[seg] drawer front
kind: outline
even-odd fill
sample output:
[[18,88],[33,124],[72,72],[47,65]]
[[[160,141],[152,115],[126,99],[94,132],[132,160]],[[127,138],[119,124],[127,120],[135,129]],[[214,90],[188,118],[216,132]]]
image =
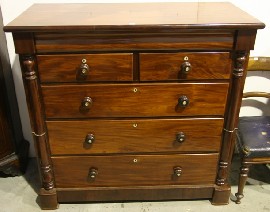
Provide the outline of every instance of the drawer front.
[[45,107],[45,111],[47,118],[69,118],[92,117],[141,117],[164,116],[211,115],[224,115],[224,111],[229,83],[175,83],[173,84],[123,84],[113,85],[109,84],[89,85],[43,85],[42,90]]
[[188,79],[192,80],[201,79],[229,79],[231,72],[231,61],[229,53],[208,53],[204,52],[198,53],[192,53],[189,52],[185,53],[148,53],[140,54],[140,78],[142,81],[161,80],[183,80]]
[[181,152],[194,152],[198,151],[211,152],[218,152],[220,148],[221,136],[223,125],[223,119],[219,118],[215,119],[168,119],[146,120],[108,120],[52,121],[47,121],[47,127],[49,134],[50,147],[52,155],[63,154],[92,154],[115,153],[154,152],[176,151]]
[[56,183],[56,187],[61,188],[100,186],[129,186],[152,185],[193,185],[214,184],[215,182],[218,159],[218,154],[177,154],[173,155],[126,155],[104,156],[85,156],[63,157],[52,157],[55,179]]
[[133,59],[131,53],[121,53],[117,54],[83,54],[61,55],[37,55],[39,74],[41,82],[73,82],[96,81],[133,81]]
[[188,29],[187,30],[181,29],[181,32],[177,33],[173,29],[173,32],[157,33],[143,32],[143,29],[140,29],[140,33],[136,32],[123,32],[119,31],[114,34],[112,33],[107,33],[103,35],[99,33],[49,33],[34,33],[35,38],[36,50],[38,53],[57,52],[63,52],[94,51],[98,51],[102,50],[107,51],[113,50],[117,51],[136,50],[147,50],[151,49],[156,50],[162,50],[169,49],[167,50],[185,49],[196,50],[194,49],[205,50],[215,49],[218,50],[233,50],[234,32],[225,30],[218,30],[209,32],[209,30],[200,30],[196,33],[192,32]]

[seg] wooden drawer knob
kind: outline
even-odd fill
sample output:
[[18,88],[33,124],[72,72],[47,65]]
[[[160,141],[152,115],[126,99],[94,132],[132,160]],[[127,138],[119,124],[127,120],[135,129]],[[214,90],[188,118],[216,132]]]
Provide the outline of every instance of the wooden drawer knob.
[[174,167],[174,174],[176,177],[180,177],[182,174],[182,168],[180,167]]
[[178,132],[180,133],[177,133],[176,137],[176,141],[180,143],[183,143],[185,141],[186,137],[184,133],[182,132]]
[[83,63],[83,65],[82,63],[79,69],[79,73],[82,77],[86,77],[89,73],[89,68],[88,64],[84,63],[86,64]]
[[184,95],[182,96],[178,99],[178,105],[181,107],[187,107],[189,104],[189,100],[187,96]]
[[98,174],[98,169],[92,167],[89,169],[88,180],[89,182],[93,182],[96,178]]
[[93,144],[95,140],[95,138],[94,134],[90,134],[92,133],[88,134],[87,134],[85,138],[85,143],[88,144]]
[[81,108],[83,111],[87,111],[90,110],[91,107],[93,103],[92,99],[90,97],[86,97],[82,100],[81,104]]
[[191,70],[191,63],[187,61],[186,61],[182,63],[181,68],[181,73],[184,74],[188,74]]

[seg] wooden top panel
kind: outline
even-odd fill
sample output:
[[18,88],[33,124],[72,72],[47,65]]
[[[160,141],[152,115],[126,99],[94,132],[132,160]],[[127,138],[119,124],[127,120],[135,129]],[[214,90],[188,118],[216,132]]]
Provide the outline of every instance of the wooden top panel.
[[188,28],[193,29],[221,28],[226,29],[236,29],[240,28],[255,29],[266,27],[263,23],[236,7],[231,3],[219,2],[212,3],[208,2],[190,2],[188,3],[112,3],[93,4],[95,3],[83,4],[35,4],[32,6],[4,28],[5,31],[41,31],[76,30],[102,31],[105,30],[140,30],[158,29],[158,30],[171,28],[178,29]]

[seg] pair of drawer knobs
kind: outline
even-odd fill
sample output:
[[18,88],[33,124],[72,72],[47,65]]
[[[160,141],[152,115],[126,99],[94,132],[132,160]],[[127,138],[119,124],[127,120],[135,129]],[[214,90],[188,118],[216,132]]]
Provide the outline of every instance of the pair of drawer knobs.
[[[85,143],[90,145],[94,143],[95,139],[95,135],[91,133],[90,133],[86,135],[85,139]],[[180,132],[176,134],[176,141],[180,143],[183,143],[185,141],[186,137],[184,133],[182,132]]]
[[[97,179],[98,173],[98,169],[93,167],[92,166],[89,170],[88,177],[88,182],[92,182],[95,181],[96,177]],[[182,174],[182,168],[179,166],[175,167],[173,169],[173,175],[176,177],[180,177]]]
[[[84,78],[88,76],[89,72],[90,69],[88,64],[86,64],[86,60],[84,59],[83,59],[79,69],[79,75],[80,73],[81,77],[85,77]],[[191,66],[190,62],[186,61],[182,63],[181,68],[181,73],[184,74],[188,74],[191,70]]]
[[[81,109],[85,110],[89,110],[91,107],[93,103],[93,101],[91,97],[86,97],[82,100],[81,105]],[[188,106],[190,101],[189,100],[187,96],[184,95],[182,96],[178,99],[178,105],[179,107],[183,107],[183,108]]]

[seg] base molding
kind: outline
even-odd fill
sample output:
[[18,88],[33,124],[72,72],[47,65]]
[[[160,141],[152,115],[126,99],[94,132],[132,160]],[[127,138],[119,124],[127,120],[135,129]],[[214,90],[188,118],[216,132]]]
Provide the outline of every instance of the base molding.
[[142,201],[165,200],[206,199],[211,199],[213,194],[213,186],[194,186],[190,187],[184,186],[141,186],[139,187],[112,187],[80,188],[58,188],[57,190],[58,202],[84,202],[89,201],[96,202],[125,201]]

